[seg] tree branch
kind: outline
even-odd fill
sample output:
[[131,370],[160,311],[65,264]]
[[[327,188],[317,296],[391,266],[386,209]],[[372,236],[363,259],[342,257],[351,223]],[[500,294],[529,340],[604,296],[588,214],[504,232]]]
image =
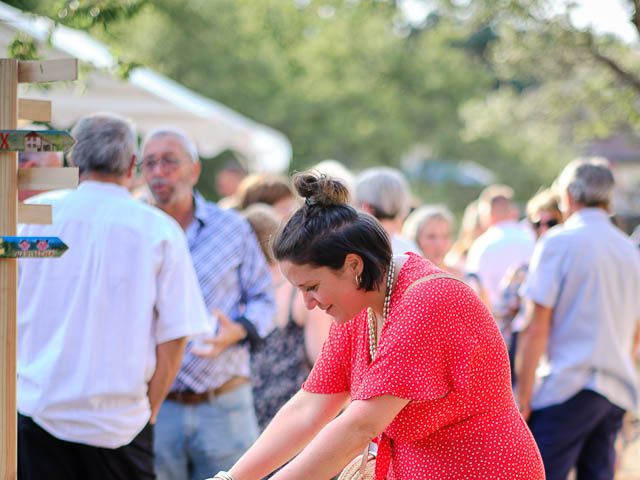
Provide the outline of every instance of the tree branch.
[[[595,45],[591,44],[589,47],[589,51],[596,60],[606,66],[621,80],[630,86],[640,95],[640,77],[626,70],[614,60],[608,57],[599,51]],[[634,0],[639,2],[640,0]]]

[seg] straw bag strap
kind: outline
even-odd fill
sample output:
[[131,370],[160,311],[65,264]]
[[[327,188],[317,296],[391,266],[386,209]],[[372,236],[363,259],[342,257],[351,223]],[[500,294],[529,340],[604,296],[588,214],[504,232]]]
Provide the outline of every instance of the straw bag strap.
[[362,456],[362,458],[359,470],[361,476],[364,480],[366,471],[368,460],[369,462],[369,456],[372,455],[374,460],[375,459],[377,455],[374,451],[370,451],[370,449],[371,443],[369,443],[364,449]]
[[464,281],[456,277],[446,273],[435,273],[418,279],[409,285],[403,294],[403,296],[407,294],[410,290],[419,284],[424,282],[441,278],[447,278],[458,281],[464,283]]
[[365,447],[362,455],[362,459],[359,471],[362,478],[364,478],[365,473],[366,469],[366,465],[368,460],[369,454],[369,445],[368,443]]

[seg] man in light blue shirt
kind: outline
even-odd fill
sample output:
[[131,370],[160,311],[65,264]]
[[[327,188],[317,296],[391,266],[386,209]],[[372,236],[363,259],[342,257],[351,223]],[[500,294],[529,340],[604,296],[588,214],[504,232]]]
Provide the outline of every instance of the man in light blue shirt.
[[[638,387],[632,361],[640,318],[640,255],[630,240],[610,222],[608,213],[614,180],[608,165],[603,160],[575,160],[564,169],[557,181],[565,223],[550,230],[536,246],[522,294],[527,300],[527,327],[523,333],[518,353],[517,400],[541,451],[548,479],[565,479],[571,468],[576,467],[579,479],[612,479],[615,459],[614,442],[621,425],[624,412],[638,407]],[[546,368],[535,371],[543,354],[548,359]]]

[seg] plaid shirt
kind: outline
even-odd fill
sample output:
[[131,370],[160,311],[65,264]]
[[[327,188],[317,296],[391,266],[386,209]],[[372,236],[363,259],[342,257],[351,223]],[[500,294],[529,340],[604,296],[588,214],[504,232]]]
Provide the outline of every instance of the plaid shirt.
[[[233,320],[243,316],[254,325],[259,335],[264,338],[272,329],[275,305],[271,275],[261,250],[249,224],[234,211],[221,209],[213,203],[207,202],[198,192],[194,192],[195,216],[186,233],[192,259],[206,306],[210,310],[218,308]],[[215,359],[204,359],[191,353],[189,343],[179,372],[171,390],[176,391],[190,390],[199,393],[217,388],[234,376],[250,377],[249,352],[247,344],[237,344],[230,347]]]

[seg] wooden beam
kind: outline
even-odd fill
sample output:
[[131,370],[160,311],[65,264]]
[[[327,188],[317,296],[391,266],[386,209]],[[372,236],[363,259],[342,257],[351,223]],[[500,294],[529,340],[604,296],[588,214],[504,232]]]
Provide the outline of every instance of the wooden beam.
[[77,167],[69,167],[65,168],[31,168],[19,169],[18,174],[18,190],[48,190],[57,189],[76,188],[78,184],[79,170]]
[[21,99],[18,99],[18,119],[24,120],[44,122],[50,122],[52,113],[51,106],[51,102],[47,100]]
[[[17,261],[13,259],[1,259],[0,264],[0,386],[0,459],[0,479],[17,479],[17,424],[16,401],[16,360],[17,356],[16,339],[17,296]],[[17,216],[17,173],[18,169],[17,154],[13,152],[0,152],[0,235],[9,236],[15,235]],[[17,122],[18,61],[10,59],[0,59],[0,129],[15,129]]]
[[52,209],[51,205],[31,204],[20,203],[18,206],[18,223],[31,224],[41,224],[45,225],[52,224]]
[[73,58],[64,59],[27,61],[19,61],[18,68],[18,81],[21,83],[30,83],[55,81],[76,80],[78,71],[77,59]]

